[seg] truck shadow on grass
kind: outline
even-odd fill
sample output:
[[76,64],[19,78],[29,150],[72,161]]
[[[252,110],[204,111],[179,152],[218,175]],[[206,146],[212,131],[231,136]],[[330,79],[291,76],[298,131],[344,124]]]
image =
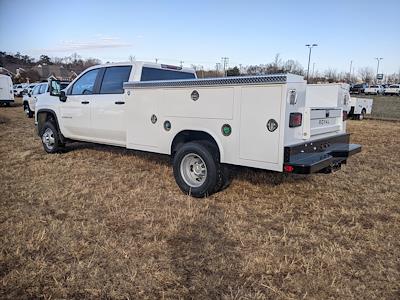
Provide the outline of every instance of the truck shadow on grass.
[[235,292],[240,283],[242,266],[242,259],[239,253],[239,243],[228,236],[228,231],[224,219],[224,211],[214,204],[210,204],[202,202],[198,202],[187,214],[182,216],[181,221],[178,225],[178,231],[167,240],[172,270],[176,277],[173,288],[174,293],[178,292],[180,297],[195,299],[220,299]]
[[237,180],[235,179],[243,180],[255,185],[261,184],[262,185],[278,186],[278,185],[289,182],[299,182],[306,181],[310,180],[310,175],[288,174],[289,173],[276,172],[268,170],[258,169],[249,167],[239,166],[229,166],[229,177],[230,181]]
[[[229,176],[229,183],[236,179],[243,180],[255,185],[263,185],[276,186],[288,182],[310,181],[310,175],[300,175],[277,172],[241,166],[226,165]],[[136,157],[140,159],[146,160],[150,163],[157,163],[167,167],[172,167],[172,160],[170,156],[166,155],[142,151],[122,148],[122,147],[111,146],[100,144],[81,142],[75,142],[67,145],[64,152],[70,152],[80,150],[92,150],[100,152],[105,152]],[[224,189],[230,186],[228,184]]]

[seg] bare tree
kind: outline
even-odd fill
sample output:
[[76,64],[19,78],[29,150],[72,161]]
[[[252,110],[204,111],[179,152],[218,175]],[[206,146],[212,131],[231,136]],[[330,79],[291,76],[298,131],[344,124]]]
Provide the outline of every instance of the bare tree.
[[369,67],[363,67],[365,68],[360,68],[358,72],[360,76],[362,81],[368,83],[372,82],[372,81],[374,77],[374,71]]
[[300,75],[304,75],[304,70],[301,64],[297,61],[290,59],[285,62],[284,61],[283,68],[284,72]]
[[337,82],[338,80],[338,75],[336,70],[334,69],[329,69],[324,72],[324,75],[326,79],[329,83]]

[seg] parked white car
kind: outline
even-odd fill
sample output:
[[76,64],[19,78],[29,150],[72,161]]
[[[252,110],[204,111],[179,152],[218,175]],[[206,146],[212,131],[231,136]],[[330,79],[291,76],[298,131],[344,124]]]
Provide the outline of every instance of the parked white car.
[[48,84],[49,83],[45,82],[43,83],[39,83],[35,85],[30,93],[24,95],[23,98],[23,107],[24,111],[29,118],[33,118],[35,110],[35,106],[37,99],[38,96],[47,92],[48,90]]
[[8,106],[12,103],[14,102],[13,86],[12,81],[10,76],[0,74],[0,105],[5,104]]
[[372,85],[367,88],[365,88],[364,93],[366,95],[379,95],[384,93],[384,89],[383,86],[379,85]]
[[[349,135],[345,131],[341,106],[311,108],[306,106],[306,83],[302,76],[286,74],[246,77],[232,77],[208,79],[196,79],[195,70],[150,63],[136,62],[123,64],[109,64],[91,67],[78,76],[59,96],[59,102],[40,97],[36,105],[35,123],[45,151],[49,153],[59,152],[68,141],[85,141],[171,155],[173,159],[173,169],[176,182],[182,191],[195,197],[204,197],[220,190],[228,184],[226,164],[238,165],[282,172],[307,174],[318,172],[328,173],[338,169],[354,154],[361,151],[361,145],[349,144]],[[54,96],[60,89],[52,84],[49,93]]]
[[[23,96],[23,107],[24,111],[27,116],[27,117],[31,118],[34,116],[36,103],[38,101],[39,97],[52,97],[54,101],[54,96],[51,96],[49,92],[49,86],[48,82],[43,82],[45,83],[38,83],[34,84],[32,90]],[[69,82],[58,82],[57,84],[59,85],[61,89],[63,89],[68,86]]]
[[359,98],[351,97],[347,108],[348,113],[348,117],[351,118],[359,120],[363,120],[364,119],[366,115],[371,114],[373,105],[373,99],[367,98]]
[[384,90],[385,95],[396,95],[400,96],[400,84],[393,84],[391,85],[387,88]]
[[23,95],[23,97],[28,94],[32,92],[33,88],[39,83],[32,83],[28,85],[24,88],[24,89],[22,93]]
[[15,84],[14,87],[14,96],[21,97],[23,94],[24,89],[25,89],[28,84],[24,83],[20,83],[22,84]]

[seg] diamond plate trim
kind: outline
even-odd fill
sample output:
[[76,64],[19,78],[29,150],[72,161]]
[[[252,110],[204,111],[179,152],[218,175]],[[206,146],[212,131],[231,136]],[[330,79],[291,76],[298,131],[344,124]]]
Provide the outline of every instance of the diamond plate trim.
[[128,82],[124,83],[124,89],[135,88],[142,88],[165,87],[176,87],[199,86],[226,85],[247,85],[262,84],[287,83],[287,75],[266,75],[264,76],[258,76],[236,77],[215,78],[207,79],[199,79],[177,80],[154,81],[136,82]]

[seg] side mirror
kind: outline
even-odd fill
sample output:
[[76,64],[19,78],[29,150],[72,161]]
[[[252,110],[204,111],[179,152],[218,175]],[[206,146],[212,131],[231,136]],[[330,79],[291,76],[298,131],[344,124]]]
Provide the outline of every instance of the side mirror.
[[60,81],[56,80],[50,80],[49,83],[49,91],[51,96],[60,96],[60,92],[61,88],[60,85]]
[[65,91],[61,91],[59,95],[59,100],[62,102],[66,102],[67,98]]

